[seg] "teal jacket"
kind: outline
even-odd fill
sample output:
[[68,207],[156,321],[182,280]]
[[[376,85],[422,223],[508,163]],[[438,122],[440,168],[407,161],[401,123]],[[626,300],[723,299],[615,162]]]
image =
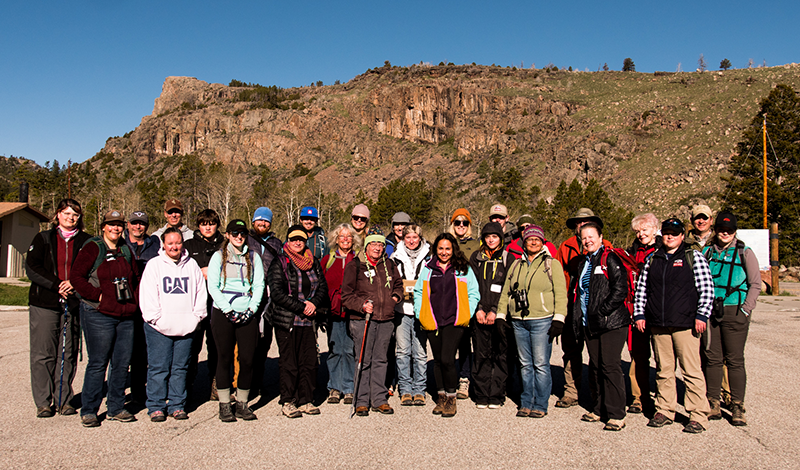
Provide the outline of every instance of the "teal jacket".
[[[429,282],[432,271],[431,264],[436,262],[435,256],[431,261],[424,264],[421,270],[414,289],[414,312],[417,319],[420,319],[423,329],[430,330],[438,329],[438,319],[428,318],[429,315],[424,315],[422,319],[420,315],[424,309],[424,313],[432,313],[429,291],[426,286]],[[456,326],[467,326],[477,307],[480,297],[480,289],[476,278],[471,268],[468,268],[467,273],[456,273],[456,282],[466,282],[467,289],[467,299],[459,298],[458,289],[456,295],[457,298],[452,300],[457,303],[456,322]]]
[[[228,244],[228,256],[226,264],[227,277],[223,280],[222,271],[222,250],[215,252],[209,262],[207,276],[208,290],[213,300],[214,307],[225,313],[233,311],[244,312],[249,308],[252,312],[257,312],[265,287],[264,273],[261,256],[250,256],[248,245],[243,245],[243,251],[240,255],[236,253],[232,244]],[[252,264],[252,280],[247,279],[247,266],[248,258]]]

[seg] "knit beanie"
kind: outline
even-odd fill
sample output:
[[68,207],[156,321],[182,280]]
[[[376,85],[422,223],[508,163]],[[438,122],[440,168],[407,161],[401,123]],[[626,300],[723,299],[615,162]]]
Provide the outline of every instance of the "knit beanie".
[[471,226],[472,222],[472,221],[470,213],[466,208],[460,208],[456,210],[455,210],[451,218],[450,224],[451,222],[451,224],[460,216],[461,216],[465,217],[470,224]]

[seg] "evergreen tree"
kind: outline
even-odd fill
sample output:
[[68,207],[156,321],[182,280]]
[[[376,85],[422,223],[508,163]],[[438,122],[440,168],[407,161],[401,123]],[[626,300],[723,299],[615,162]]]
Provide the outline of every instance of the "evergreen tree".
[[722,70],[728,70],[732,65],[728,58],[724,58],[720,63],[720,64],[719,68]]
[[407,181],[403,179],[396,179],[380,190],[377,201],[371,211],[371,222],[381,225],[390,223],[392,216],[397,212],[403,211],[409,214],[416,223],[421,224],[430,222],[432,206],[433,194],[427,187],[425,181]]
[[635,66],[634,61],[630,58],[625,58],[623,62],[622,72],[635,72]]

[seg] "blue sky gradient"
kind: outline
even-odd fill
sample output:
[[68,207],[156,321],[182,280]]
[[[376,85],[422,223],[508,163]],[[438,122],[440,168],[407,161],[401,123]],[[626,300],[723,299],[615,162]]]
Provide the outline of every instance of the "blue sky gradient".
[[284,87],[305,86],[320,80],[329,85],[338,79],[344,82],[388,60],[394,65],[449,62],[543,67],[549,63],[593,72],[606,62],[612,70],[620,70],[625,57],[633,58],[638,72],[675,71],[680,63],[683,71],[695,70],[701,52],[713,71],[725,57],[737,68],[746,68],[749,59],[772,66],[800,61],[796,28],[800,15],[800,1],[746,2],[742,1],[606,2],[560,2],[512,1],[380,2],[368,1],[288,2],[130,1],[108,2],[77,0],[73,2],[51,1],[4,2],[0,10],[0,67],[0,155],[26,157],[41,164],[56,159],[61,163],[85,161],[102,148],[107,137],[121,135],[137,127],[142,117],[151,113],[165,77],[177,75],[226,84],[232,79]]

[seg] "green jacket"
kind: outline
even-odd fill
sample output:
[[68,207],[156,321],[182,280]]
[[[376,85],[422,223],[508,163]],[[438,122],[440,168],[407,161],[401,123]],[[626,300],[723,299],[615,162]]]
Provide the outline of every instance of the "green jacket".
[[[561,264],[555,260],[544,249],[529,263],[526,256],[515,261],[509,269],[501,293],[496,317],[504,319],[509,316],[515,319],[538,319],[552,316],[554,321],[559,321],[563,322],[567,313],[567,295],[566,282]],[[527,290],[529,305],[529,313],[524,317],[516,308],[516,303],[509,293],[518,282],[518,290]],[[547,268],[549,263],[551,271],[548,275]]]

